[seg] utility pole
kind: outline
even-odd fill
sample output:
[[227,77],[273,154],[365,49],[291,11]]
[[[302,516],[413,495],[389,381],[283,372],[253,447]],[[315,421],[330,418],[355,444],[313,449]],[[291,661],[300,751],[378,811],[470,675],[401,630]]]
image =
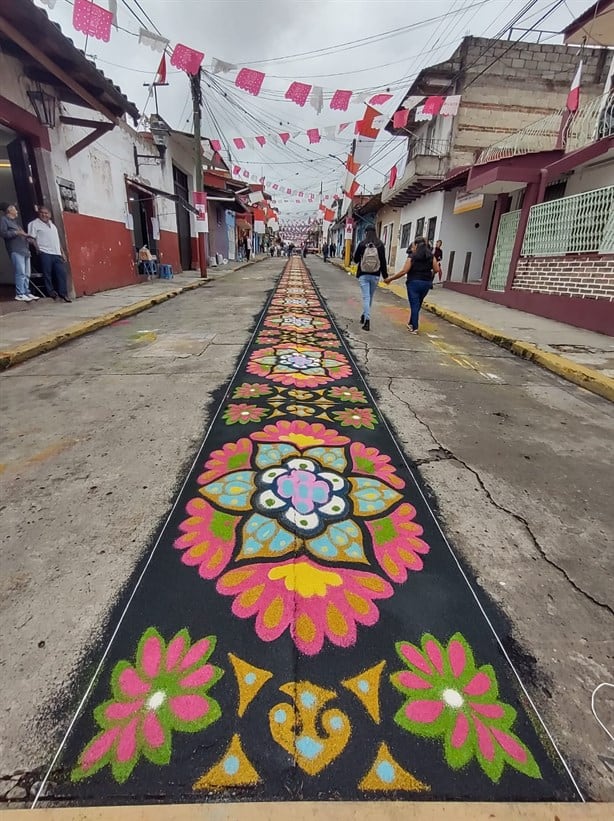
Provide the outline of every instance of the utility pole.
[[[201,136],[201,110],[202,102],[201,69],[199,68],[197,73],[190,76],[190,82],[193,105],[194,154],[195,162],[195,191],[201,195],[204,191],[203,170]],[[205,245],[205,234],[203,230],[203,221],[197,219],[197,227],[199,267],[201,278],[207,279],[207,263]]]
[[[352,238],[346,239],[345,240],[345,248],[344,263],[345,267],[350,267],[351,262]],[[351,197],[346,220],[346,225],[348,220],[352,220],[353,214],[353,201]],[[356,140],[353,139],[351,156],[353,161],[356,145]]]

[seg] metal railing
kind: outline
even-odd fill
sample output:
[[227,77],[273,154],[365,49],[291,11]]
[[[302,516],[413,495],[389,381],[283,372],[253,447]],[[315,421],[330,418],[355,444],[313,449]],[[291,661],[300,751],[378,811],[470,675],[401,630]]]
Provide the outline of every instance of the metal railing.
[[593,99],[580,109],[571,119],[567,129],[565,144],[567,151],[575,150],[597,140],[614,134],[614,92]]
[[[483,164],[509,157],[542,151],[554,150],[559,143],[559,138],[563,137],[566,152],[575,150],[604,137],[614,135],[614,91],[590,100],[579,108],[565,123],[566,109],[561,109],[534,122],[523,129],[513,133],[482,151],[478,157],[477,164]],[[560,133],[564,126],[564,137]]]
[[540,119],[521,130],[513,133],[482,151],[478,157],[477,164],[482,164],[514,156],[530,153],[552,150],[556,145],[561,126],[564,110],[560,110]]
[[569,253],[585,253],[589,252],[614,253],[614,185],[536,205],[531,208],[522,248],[522,256],[561,255]]
[[439,140],[435,140],[427,138],[421,138],[409,142],[408,150],[408,160],[411,160],[418,156],[425,156],[444,157],[449,154],[451,146],[451,139]]

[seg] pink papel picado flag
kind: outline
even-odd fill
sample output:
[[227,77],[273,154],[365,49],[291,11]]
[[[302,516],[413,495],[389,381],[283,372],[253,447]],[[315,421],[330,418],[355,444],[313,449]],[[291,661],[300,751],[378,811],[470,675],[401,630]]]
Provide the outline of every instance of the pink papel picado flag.
[[242,68],[237,75],[235,82],[235,86],[255,96],[258,96],[261,90],[265,77],[264,73],[248,68]]
[[109,42],[113,20],[113,14],[109,10],[97,5],[89,0],[75,0],[73,10],[73,25],[76,30],[81,32],[90,37],[101,40],[105,42]]
[[312,85],[299,82],[293,82],[289,87],[285,94],[285,98],[296,103],[298,105],[302,107],[306,104],[312,89]]
[[174,49],[171,58],[171,65],[193,76],[197,74],[204,58],[204,53],[200,52],[182,44],[177,44]]
[[352,91],[346,90],[336,90],[330,102],[330,109],[332,110],[347,111],[352,95]]

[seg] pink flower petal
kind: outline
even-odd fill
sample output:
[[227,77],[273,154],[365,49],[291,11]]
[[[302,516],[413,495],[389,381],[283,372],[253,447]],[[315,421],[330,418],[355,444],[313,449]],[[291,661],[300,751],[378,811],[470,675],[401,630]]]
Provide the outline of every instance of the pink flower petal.
[[481,696],[488,692],[491,686],[491,680],[488,675],[482,672],[478,672],[468,683],[463,689],[463,691],[466,695],[473,696]]
[[124,729],[119,739],[116,751],[117,759],[121,764],[131,760],[136,753],[136,734],[138,723],[138,718],[134,718]]
[[464,671],[466,664],[466,656],[464,647],[459,641],[455,640],[450,643],[448,650],[448,657],[453,673],[456,678],[460,677]]
[[137,698],[146,694],[150,691],[150,684],[143,681],[132,667],[130,667],[123,670],[118,679],[119,686],[122,693],[131,698]]
[[433,671],[427,660],[423,656],[413,645],[407,644],[403,644],[400,648],[402,655],[415,667],[428,675],[432,675]]
[[207,664],[202,667],[197,669],[186,676],[180,681],[180,686],[185,689],[190,688],[199,687],[209,682],[213,677],[214,673],[214,669],[212,665]]
[[105,756],[112,746],[120,731],[120,727],[115,727],[103,733],[88,746],[81,755],[80,762],[82,769],[87,770],[94,766],[99,760]]
[[492,738],[489,731],[478,719],[474,719],[474,724],[477,735],[479,749],[482,754],[488,761],[492,761],[495,754],[495,750]]
[[459,713],[451,737],[451,743],[453,747],[457,749],[462,747],[465,743],[467,739],[470,727],[469,721],[463,713]]
[[497,719],[502,718],[504,714],[504,710],[502,706],[498,704],[483,704],[472,702],[470,704],[472,711],[491,719]]
[[111,721],[120,721],[131,716],[143,706],[143,699],[137,699],[139,700],[128,702],[116,702],[109,705],[105,711],[105,718]]
[[168,703],[171,711],[175,716],[185,722],[193,721],[202,717],[208,713],[209,709],[209,703],[207,699],[199,695],[183,695],[170,698]]
[[398,676],[398,680],[401,685],[409,689],[428,689],[432,687],[432,684],[414,673],[403,671]]
[[406,706],[405,711],[407,718],[413,721],[426,724],[434,722],[440,715],[445,707],[443,701],[423,700],[418,700],[410,703]]
[[150,747],[157,748],[163,745],[165,737],[163,728],[155,712],[150,710],[146,715],[142,727],[144,737]]
[[441,674],[443,674],[443,660],[440,648],[433,640],[428,640],[425,645],[425,649],[431,662],[437,671]]
[[208,651],[210,647],[210,640],[205,638],[195,643],[183,659],[180,665],[180,670],[185,670],[195,665]]
[[183,635],[178,635],[172,640],[168,646],[166,656],[166,671],[169,672],[174,669],[185,650],[185,639]]
[[156,636],[151,636],[145,641],[142,652],[142,660],[143,670],[149,679],[153,679],[159,674],[162,655],[162,649],[160,639]]
[[512,737],[503,731],[496,728],[491,728],[491,731],[496,740],[505,752],[513,759],[523,764],[527,762],[527,754],[525,749]]

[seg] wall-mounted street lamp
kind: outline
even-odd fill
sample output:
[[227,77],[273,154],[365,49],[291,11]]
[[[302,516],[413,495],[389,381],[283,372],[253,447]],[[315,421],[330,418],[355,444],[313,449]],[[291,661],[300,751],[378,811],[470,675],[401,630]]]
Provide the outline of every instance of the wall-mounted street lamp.
[[56,123],[56,98],[52,95],[46,92],[39,86],[37,89],[28,91],[27,93],[38,120],[40,124],[48,128],[54,128]]

